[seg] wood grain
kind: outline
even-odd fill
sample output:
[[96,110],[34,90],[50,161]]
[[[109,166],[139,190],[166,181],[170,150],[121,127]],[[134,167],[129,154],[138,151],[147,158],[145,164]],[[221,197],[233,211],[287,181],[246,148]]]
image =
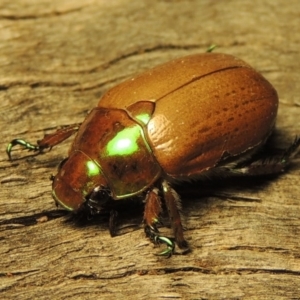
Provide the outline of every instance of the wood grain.
[[33,142],[62,125],[80,122],[106,90],[133,74],[175,57],[204,51],[212,42],[219,46],[218,51],[238,56],[259,70],[277,89],[281,99],[277,123],[278,133],[274,141],[280,147],[286,147],[299,132],[300,76],[299,1],[268,0],[264,1],[167,1],[133,0],[96,1],[18,0],[14,1],[2,0],[0,6],[0,135],[0,217],[1,233],[0,290],[2,299],[117,299],[123,297],[134,299],[300,299],[300,246],[299,241],[300,219],[299,185],[300,163],[298,154],[288,173],[272,179],[203,182],[177,189],[182,195],[187,238],[192,248],[191,253],[166,259],[152,255],[158,251],[145,237],[142,228],[142,205],[128,205],[127,210],[120,217],[121,230],[116,238],[109,237],[107,222],[93,222],[86,226],[76,226],[62,210],[56,210],[51,195],[49,176],[56,172],[57,165],[67,154],[71,140],[43,155],[33,156],[16,147],[12,154],[14,162],[7,161],[5,147],[10,140],[17,137]]

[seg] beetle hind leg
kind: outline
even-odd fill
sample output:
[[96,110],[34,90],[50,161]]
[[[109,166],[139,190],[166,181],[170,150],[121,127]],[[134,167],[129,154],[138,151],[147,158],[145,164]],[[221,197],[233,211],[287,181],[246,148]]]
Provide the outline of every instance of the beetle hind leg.
[[237,167],[233,169],[233,173],[241,174],[250,176],[265,175],[272,175],[278,174],[284,172],[292,160],[300,150],[300,137],[296,137],[293,143],[284,151],[282,155],[278,155],[272,156],[262,160],[255,161],[243,167]]

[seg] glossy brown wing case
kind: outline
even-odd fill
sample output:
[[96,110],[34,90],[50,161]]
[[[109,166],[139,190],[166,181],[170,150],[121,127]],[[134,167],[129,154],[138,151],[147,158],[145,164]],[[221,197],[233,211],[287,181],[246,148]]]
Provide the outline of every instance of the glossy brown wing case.
[[125,108],[142,100],[148,100],[155,103],[155,109],[145,131],[150,146],[156,158],[164,171],[171,177],[180,178],[196,175],[215,166],[223,157],[238,155],[259,145],[267,138],[275,123],[278,105],[278,99],[276,91],[266,79],[243,61],[227,54],[205,53],[180,58],[154,68],[124,82],[107,92],[99,102],[99,106],[110,108]]

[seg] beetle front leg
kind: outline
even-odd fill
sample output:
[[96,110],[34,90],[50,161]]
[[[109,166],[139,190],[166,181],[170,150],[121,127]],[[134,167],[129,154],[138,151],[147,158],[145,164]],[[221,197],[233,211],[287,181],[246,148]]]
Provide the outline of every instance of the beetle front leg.
[[173,254],[175,246],[174,242],[170,238],[166,237],[160,235],[156,225],[160,223],[158,218],[161,212],[161,200],[158,194],[159,190],[157,188],[153,188],[153,189],[149,191],[146,197],[146,201],[144,215],[144,220],[145,228],[144,228],[146,235],[154,244],[158,244],[163,243],[167,245],[167,247],[165,250],[158,254],[159,255],[170,257]]
[[12,160],[11,155],[11,151],[14,146],[19,145],[23,146],[26,149],[30,151],[39,151],[39,147],[40,146],[29,143],[24,140],[20,139],[14,139],[7,145],[6,152],[8,156],[9,160]]
[[53,146],[54,146],[62,142],[78,131],[79,127],[82,124],[73,124],[64,127],[51,134],[46,134],[42,140],[38,140],[36,145],[34,144],[29,143],[24,140],[20,139],[15,139],[11,141],[8,145],[6,149],[6,152],[9,158],[9,160],[12,160],[11,155],[11,151],[14,146],[19,145],[23,146],[26,150],[37,152],[37,151],[41,152],[45,149],[50,148],[50,151]]

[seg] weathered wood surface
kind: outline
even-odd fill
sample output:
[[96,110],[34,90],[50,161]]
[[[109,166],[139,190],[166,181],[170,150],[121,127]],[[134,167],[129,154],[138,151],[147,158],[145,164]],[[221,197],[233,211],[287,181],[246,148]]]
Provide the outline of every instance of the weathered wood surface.
[[[280,106],[277,126],[280,130],[276,140],[280,146],[286,146],[300,131],[299,113],[300,109],[300,5],[298,0],[238,1],[143,1],[115,0],[109,1],[47,0],[43,1],[25,0],[2,0],[0,6],[0,127],[1,131],[0,148],[0,222],[1,228],[0,241],[0,299],[118,299],[125,296],[134,299],[296,299],[300,298],[300,188],[299,181],[300,169],[299,154],[288,173],[272,180],[237,181],[230,184],[215,182],[210,194],[195,193],[183,195],[186,235],[193,251],[185,256],[176,255],[170,259],[153,256],[156,250],[144,236],[141,223],[142,209],[133,210],[132,216],[119,217],[122,227],[119,237],[110,238],[106,223],[95,223],[85,227],[77,227],[56,209],[51,197],[49,175],[55,173],[57,165],[66,154],[70,141],[44,155],[30,156],[19,148],[13,151],[14,161],[8,162],[4,149],[11,139],[17,137],[35,141],[59,125],[80,122],[107,89],[133,74],[172,58],[191,53],[202,52],[212,43],[219,44],[219,51],[233,54],[247,61],[264,74],[278,90],[280,97]],[[198,185],[201,192],[206,185],[202,183]]]

